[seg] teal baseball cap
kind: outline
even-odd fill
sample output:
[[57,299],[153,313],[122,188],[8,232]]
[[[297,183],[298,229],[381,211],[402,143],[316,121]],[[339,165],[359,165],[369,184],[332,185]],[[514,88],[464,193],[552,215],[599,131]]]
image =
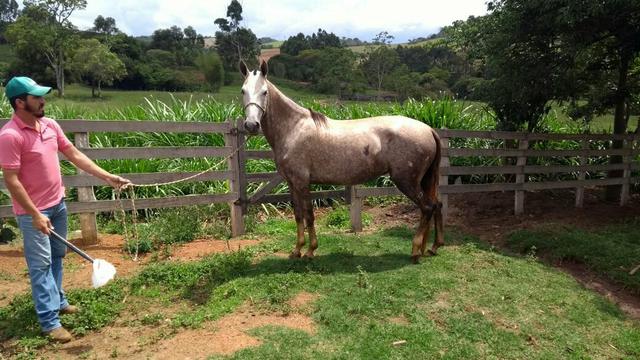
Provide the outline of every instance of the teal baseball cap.
[[28,77],[24,77],[13,77],[7,84],[5,88],[5,92],[8,99],[25,94],[36,96],[43,96],[47,94],[51,91],[51,87],[49,87],[38,85],[35,81]]

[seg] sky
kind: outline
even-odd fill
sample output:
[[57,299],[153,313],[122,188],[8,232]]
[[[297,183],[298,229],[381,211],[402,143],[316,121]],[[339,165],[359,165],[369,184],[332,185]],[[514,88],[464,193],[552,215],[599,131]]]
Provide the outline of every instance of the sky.
[[[419,37],[425,37],[456,20],[465,20],[471,15],[478,16],[486,14],[485,0],[334,0],[312,1],[278,0],[239,0],[243,7],[243,26],[248,27],[259,37],[269,37],[279,40],[284,40],[300,32],[309,35],[321,28],[342,37],[358,38],[366,42],[382,31],[386,31],[395,38],[394,43],[404,42]],[[99,15],[115,18],[118,29],[128,34],[136,36],[151,35],[155,29],[168,28],[175,25],[181,28],[192,26],[197,32],[206,36],[213,36],[218,29],[214,22],[215,18],[226,17],[226,9],[231,0],[89,0],[86,9],[75,12],[71,17],[72,23],[82,30],[92,28],[94,19]]]

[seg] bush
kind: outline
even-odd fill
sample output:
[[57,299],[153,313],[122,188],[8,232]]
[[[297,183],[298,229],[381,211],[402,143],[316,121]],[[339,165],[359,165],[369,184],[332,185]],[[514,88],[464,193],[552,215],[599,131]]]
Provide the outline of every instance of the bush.
[[200,234],[201,228],[201,221],[191,208],[179,208],[163,210],[151,221],[149,225],[153,234],[153,238],[157,244],[169,244],[189,242],[195,239],[196,235]]
[[[351,227],[349,207],[343,205],[337,207],[333,209],[325,219],[325,223],[328,227],[332,228],[341,229],[348,229]],[[362,221],[364,226],[367,226],[371,224],[372,220],[371,215],[362,212]]]
[[213,92],[217,92],[225,81],[225,75],[222,61],[219,55],[214,52],[208,52],[200,55],[195,61],[195,62],[198,67],[204,74],[206,86],[205,90]]
[[137,239],[134,238],[133,233],[133,225],[127,228],[128,232],[125,236],[130,236],[131,238],[126,240],[124,247],[125,251],[130,254],[141,254],[148,253],[157,248],[156,244],[154,241],[154,230],[147,224],[137,224],[136,227]]

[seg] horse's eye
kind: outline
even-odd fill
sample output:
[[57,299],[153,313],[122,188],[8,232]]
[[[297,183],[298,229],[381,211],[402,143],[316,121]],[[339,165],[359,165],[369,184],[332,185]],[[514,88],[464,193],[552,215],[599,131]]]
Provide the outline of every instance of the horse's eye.
[[267,95],[267,91],[265,90],[263,93],[264,97],[265,96]]
[[244,95],[245,92],[242,88],[241,90],[241,94]]

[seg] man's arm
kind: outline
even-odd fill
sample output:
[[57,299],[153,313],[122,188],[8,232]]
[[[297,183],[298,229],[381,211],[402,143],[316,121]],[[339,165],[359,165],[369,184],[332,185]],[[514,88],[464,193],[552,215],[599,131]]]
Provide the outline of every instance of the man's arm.
[[84,154],[78,150],[75,146],[71,145],[62,151],[69,161],[82,170],[105,181],[111,186],[117,189],[125,187],[131,184],[129,180],[110,173],[100,167],[96,164]]
[[49,234],[52,227],[50,220],[39,211],[36,207],[24,188],[18,177],[19,169],[3,169],[3,175],[6,186],[10,193],[12,198],[29,214],[32,216],[33,226],[40,231],[46,234]]

